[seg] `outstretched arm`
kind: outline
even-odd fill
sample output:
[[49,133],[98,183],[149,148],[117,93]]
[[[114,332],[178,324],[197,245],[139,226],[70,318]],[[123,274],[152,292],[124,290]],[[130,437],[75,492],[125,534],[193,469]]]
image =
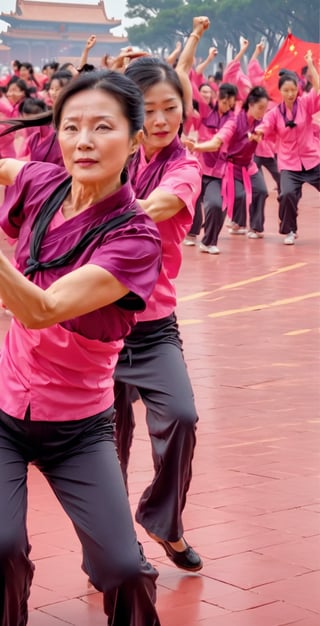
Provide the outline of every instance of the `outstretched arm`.
[[80,59],[79,64],[77,69],[80,71],[83,66],[87,63],[88,59],[89,51],[93,48],[96,43],[96,37],[95,35],[91,35],[88,39],[84,48]]
[[240,49],[236,56],[234,57],[233,61],[240,61],[241,59],[244,55],[248,48],[249,44],[249,40],[243,38],[241,44]]
[[123,48],[118,56],[114,58],[111,69],[119,72],[124,73],[126,68],[132,60],[141,57],[145,56],[149,56],[148,52],[141,50],[134,50],[130,45],[129,47]]
[[197,74],[203,74],[206,68],[213,60],[218,53],[218,52],[217,48],[213,47],[211,47],[208,52],[208,55],[206,59],[202,62],[196,66],[195,70]]
[[31,282],[16,269],[0,251],[0,297],[5,307],[9,309],[22,324],[28,328],[40,329],[45,328],[65,320],[80,316],[112,303],[126,295],[130,291],[110,273],[97,265],[89,264],[73,271],[54,282],[48,289],[44,290]]
[[179,58],[177,65],[175,69],[180,79],[183,88],[186,110],[187,115],[192,114],[192,86],[189,77],[189,73],[192,67],[196,50],[199,42],[204,32],[209,28],[210,24],[208,17],[204,16],[200,16],[193,19],[193,29],[187,40]]
[[313,88],[317,94],[318,92],[319,94],[320,86],[320,78],[315,66],[314,65],[312,57],[312,52],[313,51],[309,50],[305,56],[305,60],[307,64],[308,68],[308,70],[311,80]]
[[198,142],[192,139],[184,139],[183,144],[192,152],[196,151],[201,152],[214,152],[219,150],[223,142],[221,138],[216,135],[209,140],[204,142]]
[[169,64],[173,66],[177,60],[180,54],[182,49],[182,45],[180,41],[178,41],[174,49],[165,59],[165,61]]
[[250,61],[252,61],[258,58],[259,55],[264,51],[265,47],[263,41],[260,41],[256,46]]
[[12,185],[14,182],[21,169],[26,165],[26,161],[24,161],[12,158],[6,158],[4,159],[0,159],[0,184],[5,186]]

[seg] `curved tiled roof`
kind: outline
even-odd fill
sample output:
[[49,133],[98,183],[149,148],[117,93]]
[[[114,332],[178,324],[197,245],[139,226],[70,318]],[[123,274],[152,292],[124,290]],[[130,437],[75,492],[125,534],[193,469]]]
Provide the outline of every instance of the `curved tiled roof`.
[[16,10],[9,13],[0,12],[0,17],[5,21],[10,23],[14,21],[50,22],[73,23],[81,23],[89,25],[104,24],[116,26],[121,24],[121,20],[107,17],[103,0],[99,0],[97,4],[93,5],[83,4],[75,4],[59,2],[50,2],[27,0],[16,0]]

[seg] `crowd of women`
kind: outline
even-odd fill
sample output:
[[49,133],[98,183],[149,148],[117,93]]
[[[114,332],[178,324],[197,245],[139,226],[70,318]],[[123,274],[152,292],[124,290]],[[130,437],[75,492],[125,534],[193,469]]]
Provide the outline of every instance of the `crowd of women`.
[[[0,299],[13,318],[0,355],[0,625],[24,626],[28,619],[27,603],[34,571],[26,524],[27,495],[26,484],[28,464],[39,467],[71,520],[83,548],[83,569],[94,586],[103,593],[105,613],[111,626],[156,626],[160,624],[155,606],[157,570],[147,561],[135,534],[128,501],[128,465],[134,429],[133,401],[139,396],[144,404],[154,467],[153,480],[140,497],[135,518],[178,568],[197,573],[202,567],[201,557],[185,540],[182,518],[191,479],[198,418],[175,313],[176,295],[174,284],[182,262],[181,243],[194,244],[203,224],[202,252],[218,254],[217,240],[227,213],[230,233],[257,239],[263,237],[265,201],[268,193],[260,165],[268,166],[278,186],[280,225],[286,243],[294,243],[297,233],[297,207],[304,181],[319,188],[319,142],[311,118],[319,108],[319,79],[310,54],[305,58],[313,88],[299,96],[298,76],[283,70],[278,83],[284,102],[273,106],[262,83],[256,53],[251,63],[252,77],[243,74],[240,61],[248,42],[221,76],[206,79],[202,73],[209,61],[193,67],[198,42],[210,25],[207,17],[197,17],[183,50],[179,45],[165,61],[127,47],[116,59],[105,58],[103,68],[95,69],[86,62],[95,38],[89,38],[79,68],[46,66],[47,78],[41,86],[30,64],[16,62],[15,73],[4,83],[0,106],[3,118],[0,134],[0,184],[5,186],[5,198],[0,210],[0,226],[16,247],[13,264],[0,252]],[[216,51],[210,48],[208,59],[214,58]]]

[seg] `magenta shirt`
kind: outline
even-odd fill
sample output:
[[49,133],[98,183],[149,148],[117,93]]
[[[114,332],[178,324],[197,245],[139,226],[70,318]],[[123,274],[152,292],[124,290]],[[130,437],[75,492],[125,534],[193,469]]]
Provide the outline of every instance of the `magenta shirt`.
[[[126,182],[122,187],[110,196],[54,228],[49,228],[42,241],[40,260],[44,262],[61,254],[70,249],[88,229],[134,208],[137,213],[129,222],[106,234],[100,240],[89,243],[86,249],[66,267],[56,267],[35,273],[33,282],[44,289],[65,274],[88,263],[98,265],[111,273],[131,291],[129,295],[117,302],[93,312],[41,330],[27,329],[14,318],[5,339],[0,357],[0,408],[13,417],[23,420],[28,404],[31,409],[31,419],[61,421],[82,419],[109,408],[113,402],[113,374],[119,352],[122,347],[124,338],[130,331],[136,320],[135,312],[144,309],[158,277],[160,268],[161,246],[157,225],[137,206],[130,183]],[[13,185],[6,188],[5,200],[0,210],[0,225],[8,236],[18,238],[15,260],[21,271],[25,269],[29,255],[30,234],[32,225],[45,200],[67,176],[65,170],[53,164],[30,162],[23,167]]]
[[[15,145],[15,133],[13,132],[6,135],[0,137],[0,158],[15,158],[16,154]],[[8,126],[4,124],[1,124],[1,119],[5,119],[12,118],[16,116],[19,117],[19,112],[17,112],[16,107],[3,95],[0,99],[0,131],[6,130]]]
[[227,158],[233,165],[234,177],[240,180],[243,180],[243,168],[245,168],[250,176],[254,175],[258,170],[258,169],[253,159],[254,154],[258,144],[254,141],[249,141],[248,134],[249,132],[253,132],[257,125],[257,121],[253,120],[249,123],[249,119],[245,110],[241,109],[235,119],[235,123],[234,132],[228,145],[223,145],[221,149],[227,154]]
[[[217,135],[223,143],[228,144],[230,141],[235,130],[235,113],[231,110],[220,117],[217,103],[212,107],[205,102],[199,90],[196,96],[199,108],[198,131],[198,143],[204,142],[210,140],[213,136]],[[202,174],[205,175],[222,179],[226,170],[226,154],[222,146],[220,150],[213,152],[196,152],[202,168]]]
[[[320,161],[320,139],[315,135],[313,125],[313,115],[320,110],[320,94],[317,94],[313,88],[309,93],[297,97],[297,112],[295,120],[296,125],[294,128],[286,127],[284,118],[280,111],[278,106],[273,107],[270,111],[266,113],[262,122],[257,128],[263,132],[266,139],[276,140],[277,149],[277,157],[279,170],[301,171],[303,167],[307,170],[311,169],[318,165]],[[287,110],[287,118],[292,120],[292,114]]]

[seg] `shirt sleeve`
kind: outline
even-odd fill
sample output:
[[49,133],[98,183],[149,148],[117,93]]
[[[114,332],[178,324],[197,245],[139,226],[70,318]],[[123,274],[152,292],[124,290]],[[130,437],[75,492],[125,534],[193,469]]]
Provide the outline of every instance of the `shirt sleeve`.
[[254,86],[264,86],[264,71],[261,66],[258,60],[256,59],[251,59],[248,64],[247,69],[248,77],[253,87]]
[[186,209],[193,217],[195,204],[201,190],[201,167],[197,158],[192,155],[187,155],[182,159],[180,159],[169,164],[161,181],[158,188],[167,192],[177,197],[184,202]]
[[18,239],[21,226],[27,214],[33,211],[37,212],[48,196],[48,187],[50,189],[61,182],[67,175],[64,169],[49,163],[28,162],[23,167],[18,174],[13,184],[5,188],[5,194],[4,201],[0,208],[0,226],[10,238]]
[[268,111],[265,115],[262,122],[255,129],[262,132],[265,139],[272,141],[276,141],[277,135],[277,106]]
[[233,118],[225,122],[225,124],[221,127],[216,135],[216,136],[222,140],[224,144],[228,144],[235,131],[236,127],[236,122],[235,115]]
[[311,117],[320,110],[320,93],[318,93],[312,88],[309,93],[307,93],[302,97],[300,99],[300,104],[305,107],[307,114]]
[[238,98],[241,100],[245,100],[248,94],[252,87],[251,82],[249,78],[242,70],[240,61],[232,60],[225,69],[223,76],[223,82],[228,82],[232,83],[236,85],[238,89]]

